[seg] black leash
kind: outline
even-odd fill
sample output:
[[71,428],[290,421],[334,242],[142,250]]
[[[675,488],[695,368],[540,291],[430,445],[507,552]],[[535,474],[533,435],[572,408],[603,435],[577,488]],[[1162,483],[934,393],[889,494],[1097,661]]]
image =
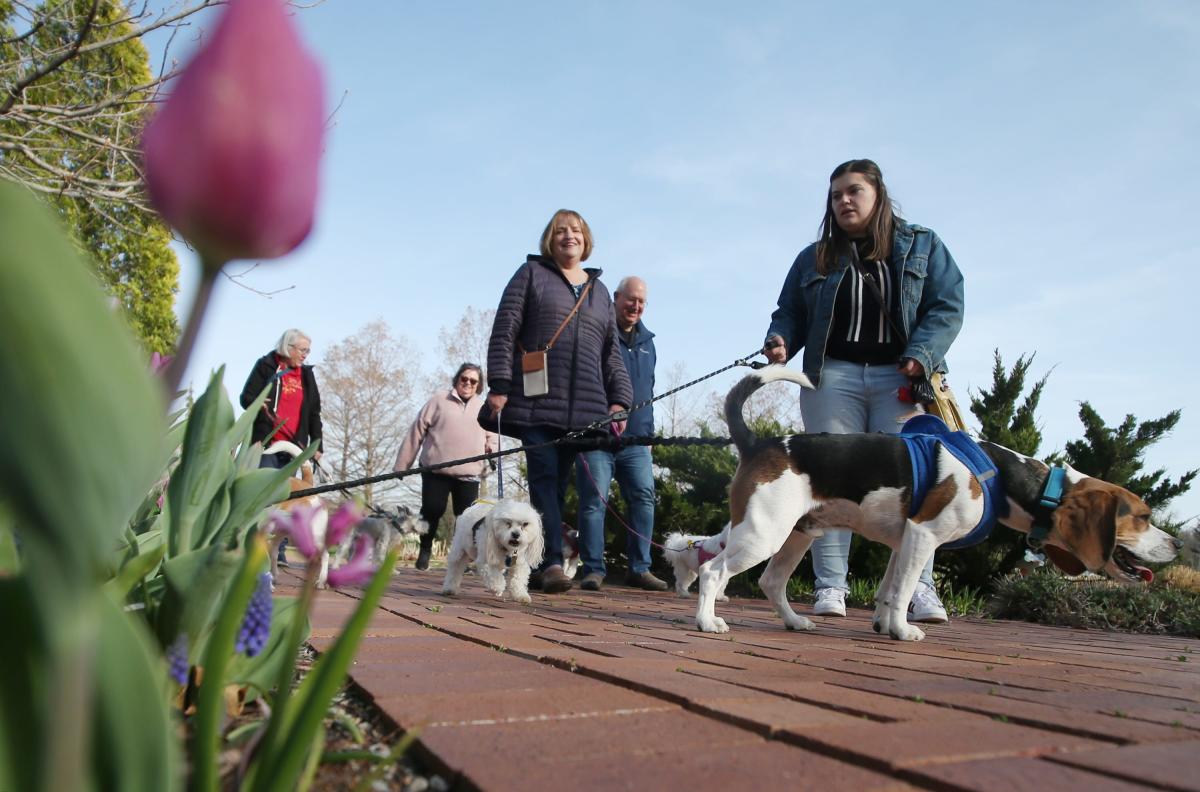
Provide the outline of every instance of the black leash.
[[630,445],[727,445],[732,441],[728,438],[668,438],[652,436],[628,436],[616,437],[607,432],[607,426],[616,421],[627,420],[631,413],[736,367],[742,366],[757,370],[769,364],[751,359],[763,353],[760,349],[716,370],[631,407],[596,420],[584,428],[569,432],[557,439],[529,446],[524,445],[445,462],[314,487],[289,494],[288,498],[297,498],[337,491],[398,479],[417,474],[431,472],[466,463],[502,458],[509,455],[545,447],[568,444],[585,449],[617,449]]

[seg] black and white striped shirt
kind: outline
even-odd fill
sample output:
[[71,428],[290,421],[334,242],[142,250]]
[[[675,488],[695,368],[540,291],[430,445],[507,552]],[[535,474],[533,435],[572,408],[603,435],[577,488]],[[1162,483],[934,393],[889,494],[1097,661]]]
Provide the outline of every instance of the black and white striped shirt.
[[859,363],[878,364],[897,363],[904,348],[903,340],[897,337],[884,313],[887,309],[895,318],[898,301],[896,297],[896,279],[887,261],[862,262],[862,270],[875,284],[884,299],[885,306],[881,306],[872,289],[864,281],[864,275],[852,266],[845,271],[835,299],[832,324],[826,350],[827,357]]

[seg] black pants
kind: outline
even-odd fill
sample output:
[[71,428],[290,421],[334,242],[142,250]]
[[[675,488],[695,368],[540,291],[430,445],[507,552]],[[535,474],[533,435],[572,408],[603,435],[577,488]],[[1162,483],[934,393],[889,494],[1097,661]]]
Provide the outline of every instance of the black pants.
[[470,481],[434,473],[422,473],[422,499],[421,514],[430,527],[429,531],[421,537],[421,547],[426,550],[431,549],[439,523],[445,512],[448,496],[453,498],[453,513],[456,517],[466,510],[479,496],[479,481]]

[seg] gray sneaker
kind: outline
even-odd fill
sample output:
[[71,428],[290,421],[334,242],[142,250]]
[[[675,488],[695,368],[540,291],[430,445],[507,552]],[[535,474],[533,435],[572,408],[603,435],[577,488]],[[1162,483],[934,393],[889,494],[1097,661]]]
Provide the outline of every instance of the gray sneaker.
[[940,624],[948,622],[948,614],[935,589],[927,583],[920,581],[910,603],[908,611],[908,621],[915,622]]

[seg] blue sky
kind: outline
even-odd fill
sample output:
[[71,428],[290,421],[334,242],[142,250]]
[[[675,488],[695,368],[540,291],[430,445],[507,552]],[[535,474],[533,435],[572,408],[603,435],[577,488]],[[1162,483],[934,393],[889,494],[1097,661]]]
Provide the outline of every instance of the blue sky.
[[[259,291],[287,290],[266,298],[224,282],[218,288],[188,373],[196,383],[223,362],[233,391],[286,326],[311,332],[318,375],[322,349],[380,317],[424,352],[428,369],[438,368],[437,331],[455,324],[467,306],[491,308],[557,207],[580,210],[596,234],[594,264],[611,284],[637,273],[650,284],[646,323],[657,335],[661,371],[681,360],[693,376],[716,369],[760,344],[784,277],[797,252],[816,237],[830,170],[846,158],[875,158],[904,217],[938,231],[966,276],[967,318],[948,359],[959,398],[990,384],[993,348],[1008,362],[1036,352],[1032,375],[1051,373],[1039,410],[1046,454],[1082,434],[1077,403],[1087,399],[1111,425],[1131,412],[1144,421],[1183,408],[1177,431],[1150,452],[1148,463],[1177,475],[1200,464],[1194,443],[1200,423],[1195,335],[1200,303],[1195,186],[1200,172],[1200,7],[1190,0],[864,4],[676,2],[412,2],[328,0],[297,14],[305,39],[325,65],[331,106],[341,102],[329,137],[317,229],[300,250],[254,270],[245,281]],[[1200,490],[1172,504],[1180,518],[1200,514]],[[182,307],[195,280],[196,261],[184,252]],[[710,382],[723,392],[738,378],[732,372]]]

